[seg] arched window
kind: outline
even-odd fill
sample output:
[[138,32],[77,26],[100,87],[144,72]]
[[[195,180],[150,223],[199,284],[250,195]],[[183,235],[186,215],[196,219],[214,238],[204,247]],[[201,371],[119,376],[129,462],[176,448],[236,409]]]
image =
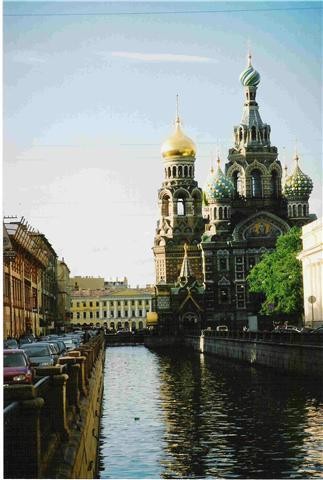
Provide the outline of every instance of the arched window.
[[227,219],[228,217],[227,207],[224,207],[223,212],[224,210],[224,219]]
[[273,171],[271,175],[271,193],[273,198],[277,198],[278,196],[278,176],[276,171]]
[[213,212],[214,219],[218,218],[217,217],[217,209],[218,208],[214,207]]
[[240,195],[242,195],[242,182],[241,175],[239,171],[235,171],[237,172],[234,172],[233,177],[232,177],[235,189],[235,192],[237,196]]
[[290,204],[288,207],[288,216],[291,217],[292,215],[292,210]]
[[168,167],[168,176],[170,179],[171,175],[171,167]]
[[253,170],[251,173],[251,196],[254,198],[261,198],[262,196],[262,181],[261,174],[259,170]]
[[256,127],[254,126],[252,126],[251,131],[251,140],[256,140]]
[[178,176],[181,177],[182,177],[182,166],[179,166],[178,169]]
[[306,217],[307,215],[307,209],[306,205],[303,205],[303,216]]
[[193,215],[200,215],[201,213],[202,206],[201,203],[201,199],[198,193],[196,192],[194,192],[192,196],[193,198],[192,207],[193,211]]
[[184,167],[184,177],[186,178],[188,175],[188,168],[186,164]]
[[193,175],[193,170],[191,165],[189,168],[189,176],[192,177]]
[[176,168],[174,165],[172,168],[172,176],[175,177],[176,177]]
[[177,199],[177,215],[180,216],[184,216],[185,214],[185,202],[184,198],[181,197]]
[[162,199],[162,216],[169,216],[169,209],[170,197],[168,195],[164,195]]
[[223,211],[222,207],[219,207],[219,219],[222,220],[223,218]]
[[243,137],[243,132],[241,127],[239,130],[239,141],[241,141]]
[[298,216],[301,217],[302,215],[302,205],[298,205]]
[[297,215],[296,209],[296,205],[293,205],[292,208],[293,213],[293,217],[296,217]]

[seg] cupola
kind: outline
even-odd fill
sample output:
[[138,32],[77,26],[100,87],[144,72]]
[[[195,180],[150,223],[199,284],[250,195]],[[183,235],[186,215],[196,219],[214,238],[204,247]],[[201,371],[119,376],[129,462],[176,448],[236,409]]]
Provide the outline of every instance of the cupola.
[[286,179],[284,187],[284,191],[285,197],[289,200],[296,200],[301,199],[307,200],[312,192],[313,187],[313,183],[310,177],[302,172],[299,166],[299,158],[297,154],[295,157],[296,165],[295,169],[291,176]]

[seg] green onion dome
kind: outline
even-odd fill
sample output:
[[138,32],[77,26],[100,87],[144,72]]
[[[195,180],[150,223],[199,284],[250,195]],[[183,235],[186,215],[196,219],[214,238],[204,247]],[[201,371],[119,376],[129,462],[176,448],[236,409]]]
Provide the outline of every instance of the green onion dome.
[[249,55],[248,60],[248,65],[246,69],[242,72],[240,76],[240,80],[243,86],[248,87],[256,87],[259,85],[260,81],[260,74],[255,70],[251,64],[251,55]]
[[308,199],[312,191],[313,187],[313,183],[310,177],[303,173],[300,168],[298,164],[299,158],[298,156],[295,157],[296,163],[296,167],[292,175],[287,178],[285,182],[284,189],[284,193],[285,197],[289,200]]
[[207,180],[204,191],[205,196],[207,203],[213,203],[222,200],[227,199],[231,199],[234,193],[234,186],[232,182],[222,171],[220,167],[220,159],[218,159],[218,167],[215,173],[212,166],[211,172]]

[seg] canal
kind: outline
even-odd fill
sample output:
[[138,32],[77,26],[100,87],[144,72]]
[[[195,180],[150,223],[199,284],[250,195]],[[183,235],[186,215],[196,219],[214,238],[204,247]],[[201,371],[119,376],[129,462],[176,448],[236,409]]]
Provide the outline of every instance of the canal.
[[191,352],[187,350],[172,352],[152,352],[143,346],[107,348],[106,355],[103,411],[100,444],[100,478],[128,479],[161,478],[323,478],[323,425],[322,384],[278,373],[269,369],[257,368]]

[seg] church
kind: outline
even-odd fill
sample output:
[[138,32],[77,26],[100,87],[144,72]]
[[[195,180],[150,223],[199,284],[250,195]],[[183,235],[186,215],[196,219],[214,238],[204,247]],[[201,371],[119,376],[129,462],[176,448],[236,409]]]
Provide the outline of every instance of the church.
[[233,329],[241,329],[246,323],[249,315],[255,314],[259,309],[261,297],[248,292],[246,277],[252,268],[261,258],[263,254],[274,250],[277,236],[285,233],[293,226],[302,226],[314,220],[316,215],[310,215],[308,202],[313,186],[312,180],[301,170],[299,156],[295,156],[294,170],[290,176],[282,170],[277,147],[271,144],[271,126],[262,120],[256,98],[257,90],[260,83],[260,74],[254,69],[249,53],[247,68],[239,75],[244,91],[244,101],[241,122],[233,128],[234,142],[228,153],[227,162],[222,166],[218,157],[216,169],[212,167],[203,190],[194,178],[196,155],[196,145],[183,131],[177,109],[177,114],[174,131],[163,144],[161,149],[164,165],[164,179],[158,193],[159,213],[153,248],[156,274],[156,306],[159,328],[166,331],[178,332],[183,329],[214,327],[224,324]]

